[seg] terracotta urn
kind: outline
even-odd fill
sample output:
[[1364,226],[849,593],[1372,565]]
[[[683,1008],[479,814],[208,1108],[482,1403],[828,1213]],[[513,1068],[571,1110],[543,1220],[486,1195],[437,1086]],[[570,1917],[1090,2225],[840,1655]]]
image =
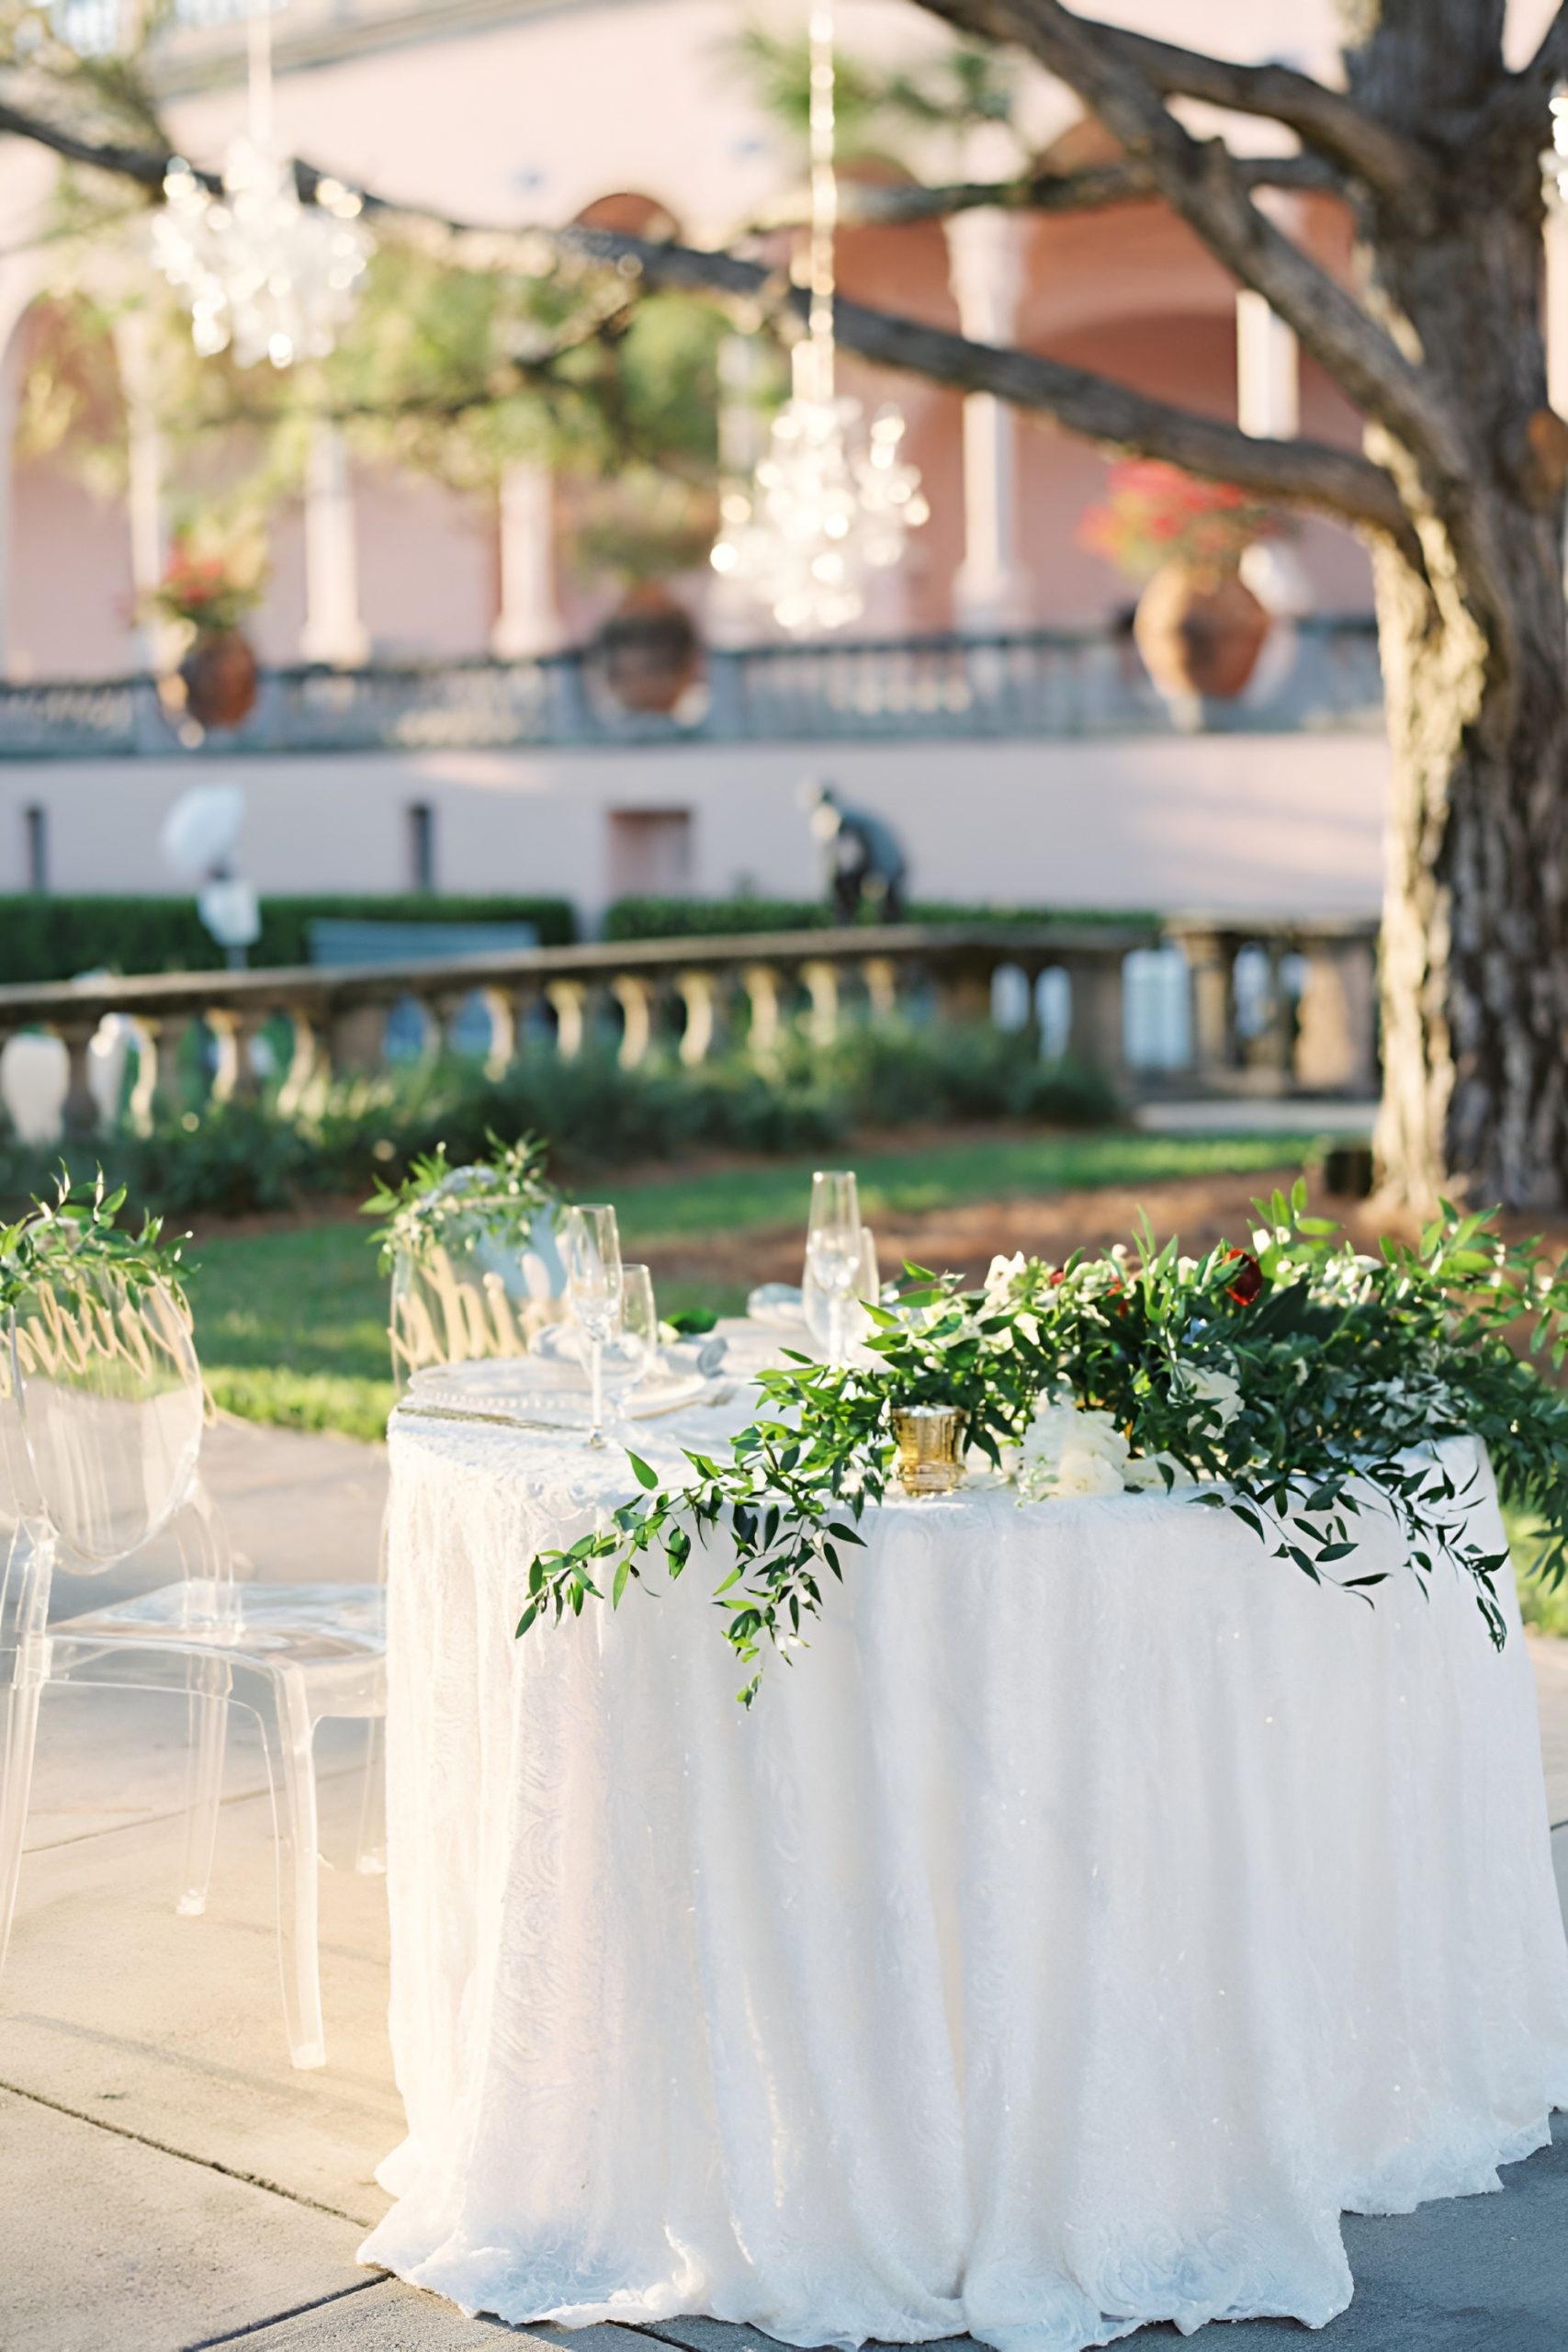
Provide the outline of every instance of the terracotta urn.
[[1196,567],[1179,558],[1162,567],[1150,580],[1137,605],[1133,630],[1138,650],[1153,683],[1168,700],[1230,699],[1242,693],[1252,674],[1272,625],[1269,612],[1233,568]]
[[662,588],[644,583],[629,590],[597,634],[596,655],[604,682],[617,701],[628,710],[662,714],[670,712],[694,678],[700,663],[700,645],[695,628],[684,608]]
[[160,692],[165,707],[175,718],[193,720],[205,730],[238,727],[254,706],[258,683],[257,659],[244,636],[236,629],[199,629],[175,672],[160,682]]

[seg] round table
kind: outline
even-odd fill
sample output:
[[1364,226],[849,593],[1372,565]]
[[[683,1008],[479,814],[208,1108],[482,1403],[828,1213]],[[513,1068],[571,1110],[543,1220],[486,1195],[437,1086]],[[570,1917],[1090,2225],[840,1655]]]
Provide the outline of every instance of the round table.
[[[1532,1680],[1512,1599],[1507,1647],[1493,1651],[1466,1582],[1443,1562],[1425,1596],[1386,1522],[1366,1521],[1366,1560],[1396,1571],[1371,1605],[1313,1585],[1227,1514],[1174,1497],[1017,1503],[1005,1490],[883,1507],[795,1662],[773,1661],[750,1714],[710,1598],[717,1572],[701,1551],[680,1584],[513,1640],[530,1557],[632,1490],[623,1457],[543,1435],[398,1416],[391,1430],[389,1814],[393,2045],[410,2136],[381,2173],[398,2199],[363,2255],[473,2311],[570,2324],[706,2312],[806,2346],[973,2335],[1004,2352],[1078,2352],[1154,2322],[1275,2314],[1323,2324],[1351,2295],[1338,2216],[1496,2188],[1496,2167],[1546,2143],[1551,2106],[1568,2103],[1568,1958],[1552,1882]],[[639,1431],[638,1450],[673,1468],[681,1442],[715,1443],[713,1413]],[[1473,1510],[1501,1540],[1485,1464]]]

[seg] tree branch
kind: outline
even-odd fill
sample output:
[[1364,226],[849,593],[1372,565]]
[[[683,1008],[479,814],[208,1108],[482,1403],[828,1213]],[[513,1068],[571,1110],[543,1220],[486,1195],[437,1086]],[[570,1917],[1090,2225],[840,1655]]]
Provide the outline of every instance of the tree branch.
[[[1234,482],[1269,499],[1323,511],[1352,524],[1407,538],[1408,526],[1393,479],[1359,454],[1305,440],[1279,441],[1247,435],[1237,427],[1145,396],[1101,376],[1032,353],[981,345],[942,329],[840,299],[834,308],[839,345],[870,362],[964,390],[987,390],[1022,409],[1042,414],[1107,450],[1163,458],[1196,474]],[[632,266],[651,286],[708,291],[805,320],[808,296],[761,265],[725,254],[647,243],[609,232],[570,228],[546,232],[562,250],[623,270]]]
[[[985,390],[1053,420],[1105,449],[1166,459],[1199,475],[1233,481],[1264,498],[1327,513],[1343,521],[1413,543],[1393,477],[1363,456],[1305,440],[1272,441],[1137,393],[1111,380],[1037,355],[981,345],[944,330],[844,300],[834,313],[839,343],[868,361],[964,390]],[[403,207],[362,189],[366,211],[421,248],[457,266],[513,268],[533,276],[553,256],[613,270],[647,287],[716,295],[765,314],[786,313],[804,325],[808,296],[765,266],[739,256],[585,228],[487,228]],[[82,140],[13,107],[2,107],[0,127],[150,187],[162,186],[167,158]],[[324,175],[310,164],[296,163],[297,183],[307,199]]]
[[[1096,21],[1079,19],[1084,31],[1162,96],[1200,99],[1222,108],[1274,120],[1294,130],[1310,147],[1384,196],[1407,200],[1427,190],[1432,173],[1425,153],[1346,96],[1296,69],[1274,62],[1254,64],[1224,60]],[[1007,42],[1019,37],[998,28],[998,11],[986,0],[919,0],[919,4],[966,31]]]
[[[1068,173],[1044,173],[1000,183],[958,183],[935,186],[880,185],[845,179],[839,189],[839,219],[845,225],[894,225],[945,218],[969,209],[998,209],[1031,213],[1070,214],[1161,198],[1153,173],[1143,163],[1122,160]],[[1346,177],[1315,155],[1295,155],[1236,159],[1237,175],[1246,188],[1267,187],[1348,197]],[[804,224],[807,217],[805,195],[797,190],[750,225],[755,234]]]
[[[85,137],[38,115],[0,100],[0,134],[12,134],[45,146],[64,159],[126,178],[152,191],[161,190],[169,159],[152,150]],[[219,175],[199,172],[197,175],[210,191],[221,186]]]
[[1362,411],[1451,477],[1461,474],[1466,463],[1460,436],[1417,371],[1388,335],[1331,277],[1292,243],[1253,204],[1223,142],[1196,141],[1174,117],[1120,38],[1077,17],[1058,0],[920,0],[940,16],[1018,44],[1074,89],[1135,162],[1145,163],[1165,197],[1243,283],[1260,292]]
[[1468,131],[1465,147],[1483,144],[1487,156],[1505,156],[1516,150],[1521,183],[1529,187],[1534,182],[1536,157],[1551,146],[1550,99],[1556,85],[1568,78],[1568,0],[1562,1],[1530,62],[1516,74],[1509,75],[1482,112],[1478,123]]

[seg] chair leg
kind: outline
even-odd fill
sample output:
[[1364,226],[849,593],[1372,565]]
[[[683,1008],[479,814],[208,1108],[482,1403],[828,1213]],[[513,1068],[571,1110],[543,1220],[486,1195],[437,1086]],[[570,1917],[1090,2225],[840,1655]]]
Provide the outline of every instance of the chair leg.
[[326,2064],[319,1971],[319,1842],[311,1723],[301,1683],[293,1673],[235,1668],[236,1690],[255,1711],[261,1724],[272,1792],[277,1878],[279,1954],[287,2031],[295,2067],[309,2068]]
[[12,1686],[5,1691],[0,1719],[4,1726],[4,1746],[0,1758],[4,1777],[0,1784],[0,1972],[5,1967],[16,1905],[30,1792],[40,1686],[36,1680]]
[[37,1524],[26,1523],[16,1531],[0,1578],[0,1668],[10,1677],[0,1697],[0,1970],[4,1969],[14,1917],[33,1772],[39,1695],[48,1673],[47,1616],[54,1555],[51,1537]]
[[356,1872],[367,1875],[384,1875],[386,1871],[386,1804],[385,1720],[380,1716],[368,1718],[359,1831],[355,1862]]
[[190,1730],[187,1758],[186,1835],[181,1892],[175,1907],[179,1916],[193,1917],[205,1913],[213,1861],[226,1755],[231,1679],[226,1665],[217,1660],[194,1660],[191,1667],[189,1697]]

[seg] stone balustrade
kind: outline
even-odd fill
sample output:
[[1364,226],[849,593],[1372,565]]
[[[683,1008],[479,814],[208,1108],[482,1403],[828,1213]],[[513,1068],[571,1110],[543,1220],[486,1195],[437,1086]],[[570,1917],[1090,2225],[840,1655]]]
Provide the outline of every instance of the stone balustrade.
[[[1295,623],[1264,684],[1240,699],[1176,713],[1156,694],[1126,635],[1102,628],[705,650],[702,676],[671,714],[628,711],[613,692],[592,644],[542,657],[266,669],[255,707],[241,728],[199,747],[204,755],[481,747],[1157,736],[1192,728],[1264,733],[1382,727],[1382,686],[1375,628],[1370,617],[1318,616]],[[0,684],[0,759],[167,755],[175,739],[150,677]]]
[[[860,928],[525,950],[426,963],[169,974],[0,988],[0,1050],[17,1033],[46,1031],[64,1046],[65,1091],[60,1125],[69,1139],[91,1139],[102,1123],[91,1057],[106,1021],[121,1020],[132,1049],[123,1116],[145,1129],[161,1094],[187,1107],[193,1067],[218,1102],[272,1091],[287,1114],[322,1080],[377,1070],[392,1058],[456,1050],[498,1078],[527,1045],[571,1057],[604,1041],[630,1067],[665,1051],[696,1066],[733,1044],[765,1060],[792,1023],[823,1045],[846,1023],[907,1012],[913,1019],[982,1019],[1039,1028],[1043,1049],[1100,1070],[1126,1095],[1156,1091],[1371,1094],[1376,1086],[1373,928],[1351,922],[1306,925],[1190,918],[1165,922]],[[181,1055],[182,1034],[196,1024],[203,1034],[200,1053]],[[1148,1002],[1142,1016],[1128,1000],[1132,982]]]

